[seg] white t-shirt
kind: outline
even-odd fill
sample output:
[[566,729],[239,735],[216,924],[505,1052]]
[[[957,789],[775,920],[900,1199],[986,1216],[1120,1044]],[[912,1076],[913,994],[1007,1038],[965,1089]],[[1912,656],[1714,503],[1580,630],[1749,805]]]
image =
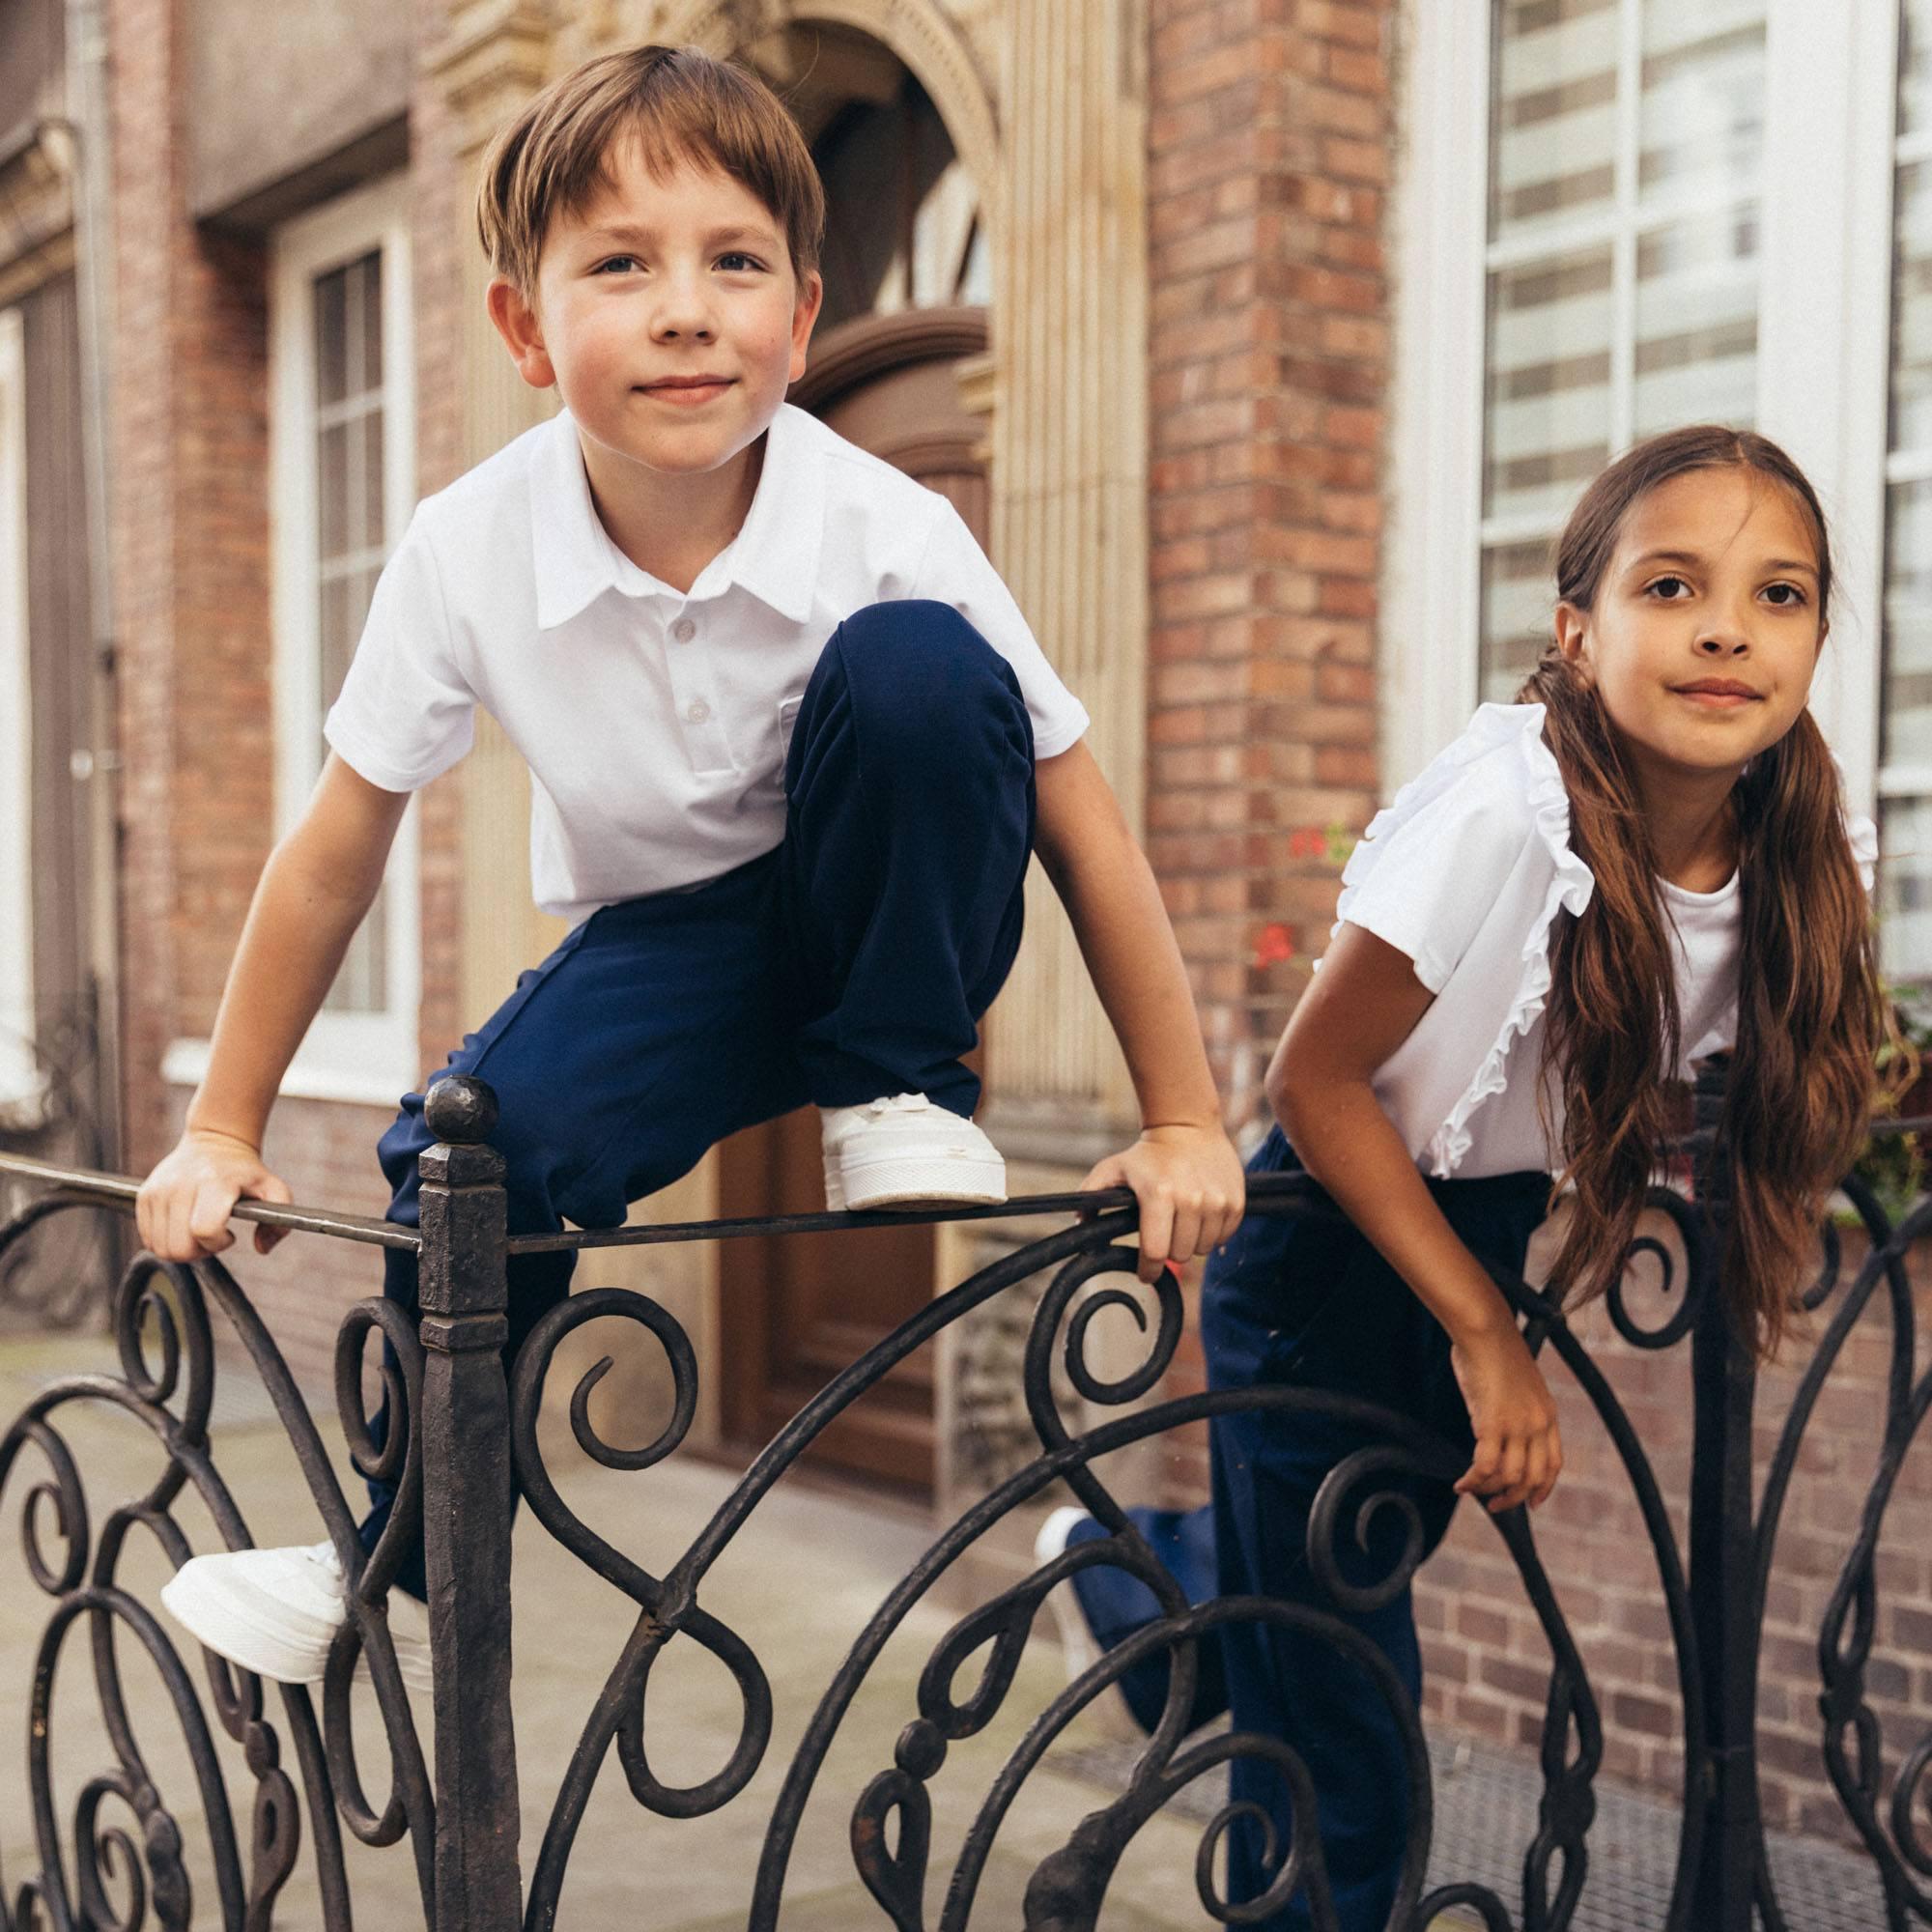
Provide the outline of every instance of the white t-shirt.
[[[1411,1033],[1377,1072],[1375,1092],[1425,1173],[1468,1178],[1555,1167],[1563,1114],[1555,1094],[1546,1095],[1547,1131],[1537,1094],[1555,920],[1587,906],[1595,880],[1570,845],[1569,801],[1556,761],[1543,737],[1544,706],[1487,704],[1454,742],[1374,820],[1346,867],[1335,924],[1355,923],[1406,953],[1435,1000]],[[1682,1075],[1735,1040],[1742,902],[1737,876],[1714,893],[1696,894],[1660,880],[1659,893],[1674,927]],[[1877,851],[1876,831],[1867,818],[1849,817],[1846,831],[1869,892]]]
[[496,716],[532,774],[531,867],[536,902],[576,923],[605,904],[711,880],[777,846],[784,831],[782,769],[792,720],[824,644],[842,619],[876,602],[926,598],[956,608],[1012,667],[1031,716],[1037,759],[1065,752],[1087,730],[1088,715],[1054,673],[1006,587],[950,503],[788,404],[770,426],[755,499],[737,537],[683,594],[639,570],[611,540],[594,511],[575,425],[566,413],[529,431],[419,507],[381,578],[357,651],[324,729],[328,743],[364,780],[388,790],[412,791],[454,765],[470,748],[476,705]]

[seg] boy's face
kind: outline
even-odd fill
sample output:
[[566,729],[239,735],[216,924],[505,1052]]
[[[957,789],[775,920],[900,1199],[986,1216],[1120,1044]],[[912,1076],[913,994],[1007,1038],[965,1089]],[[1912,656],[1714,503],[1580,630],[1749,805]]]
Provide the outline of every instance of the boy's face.
[[535,304],[501,277],[490,286],[490,312],[527,383],[556,386],[581,431],[615,457],[666,474],[709,472],[730,462],[762,435],[806,364],[807,347],[822,296],[816,273],[798,283],[781,222],[751,191],[709,163],[686,160],[663,180],[649,172],[635,142],[626,141],[608,157],[609,185],[579,213],[558,217],[542,243]]

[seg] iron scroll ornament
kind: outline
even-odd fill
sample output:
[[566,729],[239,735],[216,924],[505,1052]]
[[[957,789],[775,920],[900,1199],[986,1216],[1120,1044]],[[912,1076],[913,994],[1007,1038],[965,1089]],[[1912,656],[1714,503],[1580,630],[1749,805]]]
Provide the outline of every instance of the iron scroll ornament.
[[[365,1564],[347,1505],[307,1406],[253,1305],[218,1260],[184,1266],[141,1255],[128,1267],[115,1293],[110,1323],[122,1374],[64,1376],[37,1393],[0,1439],[0,1495],[29,1450],[47,1470],[21,1497],[21,1539],[29,1577],[53,1602],[33,1666],[28,1779],[38,1868],[0,1895],[0,1932],[137,1932],[218,1924],[228,1932],[269,1927],[308,1830],[325,1927],[345,1932],[354,1925],[340,1828],[378,1847],[411,1836],[426,1918],[432,1911],[434,1811],[425,1761],[388,1634],[383,1598],[420,1506],[421,1463],[411,1426],[420,1383],[420,1350],[408,1318],[379,1298],[355,1305],[338,1330],[336,1395],[353,1460],[365,1474],[382,1467],[400,1484],[396,1527]],[[247,1548],[253,1539],[214,1461],[209,1434],[216,1370],[209,1304],[231,1324],[271,1399],[306,1486],[352,1579],[350,1615],[329,1657],[321,1719],[306,1686],[275,1686],[295,1774],[282,1763],[282,1735],[269,1716],[261,1679],[203,1652],[208,1712],[168,1625],[118,1581],[132,1531],[145,1532],[177,1569],[194,1553],[173,1507],[190,1490],[207,1509],[227,1548]],[[128,1641],[159,1678],[186,1752],[215,1896],[194,1896],[180,1823],[148,1768],[123,1675]],[[79,1463],[59,1423],[65,1410],[108,1406],[144,1425],[164,1456],[152,1487],[107,1513],[96,1535]],[[81,1645],[81,1626],[113,1765],[84,1783],[64,1833],[50,1771],[55,1690],[68,1657]],[[390,1792],[380,1807],[365,1799],[350,1723],[350,1696],[360,1684],[373,1690],[390,1757]],[[391,1420],[385,1447],[377,1447],[360,1399],[360,1351],[372,1332],[389,1345],[382,1377]],[[239,1824],[215,1727],[237,1746],[252,1793],[244,1828]],[[32,1209],[0,1231],[0,1254],[43,1216]],[[83,1197],[59,1201],[59,1208],[99,1205]]]
[[[568,1511],[545,1463],[536,1427],[547,1371],[565,1334],[607,1316],[641,1324],[662,1351],[674,1388],[672,1420],[646,1449],[617,1451],[595,1435],[587,1406],[608,1356],[581,1377],[569,1404],[577,1443],[603,1465],[644,1470],[676,1449],[696,1409],[696,1360],[687,1336],[667,1309],[631,1290],[582,1293],[545,1316],[527,1339],[513,1375],[512,1426],[519,1483],[550,1533],[639,1605],[639,1619],[591,1713],[559,1788],[529,1891],[525,1924],[534,1932],[555,1925],[571,1846],[592,1783],[613,1743],[637,1803],[665,1818],[696,1816],[736,1799],[761,1764],[771,1734],[771,1687],[752,1646],[698,1603],[703,1577],[777,1482],[839,1413],[944,1327],[1047,1266],[1055,1270],[1030,1326],[1023,1383],[1039,1453],[944,1532],[875,1613],[822,1697],[791,1762],[765,1834],[747,1925],[754,1932],[776,1928],[790,1850],[829,1747],[886,1641],[958,1557],[1007,1515],[1062,1481],[1109,1531],[1108,1539],[1065,1553],[956,1623],[928,1662],[892,1760],[857,1798],[850,1828],[856,1868],[895,1932],[923,1932],[933,1839],[927,1786],[954,1742],[983,1729],[1001,1709],[1045,1594],[1084,1562],[1119,1563],[1152,1589],[1163,1616],[1064,1692],[1036,1719],[989,1792],[951,1872],[936,1932],[966,1926],[988,1851],[1019,1788],[1067,1724],[1139,1658],[1157,1648],[1171,1652],[1169,1702],[1120,1800],[1094,1815],[1036,1871],[1026,1903],[1028,1932],[1069,1932],[1095,1924],[1109,1878],[1132,1834],[1184,1787],[1239,1753],[1265,1757],[1306,1801],[1308,1771],[1277,1741],[1232,1735],[1189,1743],[1180,1734],[1194,1692],[1196,1643],[1236,1617],[1298,1623],[1352,1660],[1375,1680],[1400,1729],[1417,1820],[1392,1924],[1419,1931],[1452,1904],[1473,1908],[1493,1932],[1517,1922],[1493,1889],[1465,1884],[1422,1896],[1434,1805],[1419,1717],[1380,1654],[1340,1618],[1299,1606],[1236,1599],[1192,1608],[1092,1465],[1114,1451],[1222,1413],[1264,1408],[1319,1413],[1374,1428],[1384,1441],[1334,1469],[1310,1520],[1311,1564],[1342,1605],[1365,1601],[1362,1585],[1344,1585],[1333,1548],[1385,1512],[1410,1508],[1395,1479],[1461,1473],[1454,1451],[1404,1417],[1342,1397],[1284,1387],[1220,1392],[1136,1407],[1077,1435],[1066,1429],[1052,1392],[1056,1352],[1077,1396],[1100,1410],[1143,1404],[1169,1371],[1183,1328],[1180,1291],[1165,1276],[1145,1301],[1100,1277],[1132,1275],[1136,1255],[1116,1244],[1134,1217],[1118,1209],[1027,1246],[937,1299],[836,1379],[766,1447],[679,1562],[658,1578],[600,1539]],[[1523,1512],[1497,1521],[1551,1653],[1544,1735],[1545,1804],[1524,1862],[1525,1924],[1563,1932],[1581,1898],[1602,1739],[1595,1696]],[[700,1784],[673,1791],[651,1775],[643,1747],[652,1666],[677,1635],[692,1637],[726,1666],[743,1697],[739,1741],[726,1765]],[[1577,1375],[1634,1481],[1652,1535],[1689,1711],[1697,1710],[1697,1675],[1684,1657],[1690,1623],[1683,1562],[1653,1471],[1615,1396],[1556,1312],[1519,1284],[1506,1284],[1536,1336]],[[1202,1837],[1195,1879],[1204,1909],[1220,1923],[1255,1923],[1301,1892],[1318,1928],[1335,1924],[1318,1840],[1305,1822],[1282,1848],[1265,1898],[1238,1904],[1218,1895],[1213,1856],[1235,1815],[1231,1806],[1212,1819]],[[1109,1380],[1088,1358],[1094,1321],[1107,1307],[1126,1308],[1150,1340],[1138,1366]],[[1251,1205],[1262,1213],[1321,1211],[1321,1196],[1304,1179],[1261,1182]],[[1386,1598],[1406,1585],[1421,1553],[1412,1536],[1396,1567],[1367,1594]],[[1695,1865],[1702,1827],[1687,1829],[1683,1864]],[[1686,1784],[1703,1776],[1700,1751],[1687,1751]]]

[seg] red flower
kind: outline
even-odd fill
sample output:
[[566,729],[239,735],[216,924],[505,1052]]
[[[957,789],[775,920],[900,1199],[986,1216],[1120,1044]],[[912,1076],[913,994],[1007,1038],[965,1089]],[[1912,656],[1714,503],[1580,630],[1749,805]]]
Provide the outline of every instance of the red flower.
[[1264,969],[1271,965],[1293,960],[1294,953],[1288,927],[1280,923],[1272,923],[1262,928],[1257,940],[1255,952],[1255,964],[1257,969]]

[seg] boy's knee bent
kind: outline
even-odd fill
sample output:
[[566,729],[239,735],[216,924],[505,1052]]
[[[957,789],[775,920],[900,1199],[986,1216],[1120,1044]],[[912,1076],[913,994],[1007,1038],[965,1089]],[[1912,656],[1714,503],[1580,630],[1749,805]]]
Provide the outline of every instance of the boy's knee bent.
[[977,728],[1004,740],[1018,738],[1031,764],[1031,725],[1018,683],[1010,666],[956,610],[946,604],[923,600],[897,600],[865,608],[842,622],[833,640],[854,710],[861,720],[866,749],[874,753],[894,749],[922,754],[939,744],[956,752]]

